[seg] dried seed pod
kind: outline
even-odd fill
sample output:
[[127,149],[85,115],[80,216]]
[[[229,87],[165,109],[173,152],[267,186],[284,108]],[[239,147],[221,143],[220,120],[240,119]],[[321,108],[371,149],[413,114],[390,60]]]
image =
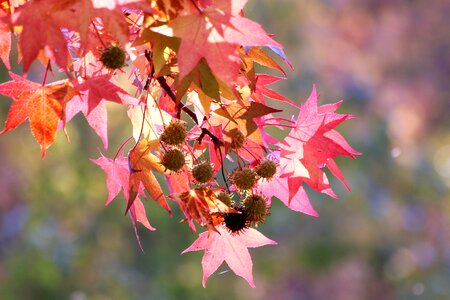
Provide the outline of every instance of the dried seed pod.
[[250,223],[255,224],[260,223],[265,221],[265,218],[268,213],[268,208],[267,201],[263,196],[255,194],[256,195],[250,195],[245,198],[244,203],[247,219]]
[[178,145],[182,143],[186,140],[187,134],[187,132],[184,126],[179,120],[175,119],[173,119],[170,123],[164,130],[160,137],[160,140],[165,143],[169,145]]
[[180,170],[183,166],[185,163],[185,157],[183,153],[178,149],[171,149],[163,154],[161,161],[161,164],[167,169],[176,172]]
[[235,150],[242,148],[242,145],[243,147],[245,141],[245,137],[243,133],[237,128],[235,128],[228,132],[231,139],[230,147]]
[[102,50],[100,58],[101,63],[107,68],[112,70],[120,68],[124,66],[125,64],[126,58],[126,54],[124,50],[118,46],[116,45],[112,45]]
[[232,206],[232,199],[231,195],[227,193],[222,192],[216,196],[216,198],[225,204],[230,207]]
[[277,166],[275,162],[271,160],[264,160],[266,161],[261,162],[259,166],[255,169],[255,172],[261,177],[267,179],[271,178],[275,175],[277,167]]
[[242,168],[244,169],[239,169],[234,171],[231,176],[231,180],[235,186],[239,189],[244,190],[248,190],[252,188],[253,188],[256,182],[256,173],[251,169],[247,167]]
[[200,183],[205,183],[210,181],[212,177],[214,170],[212,166],[209,162],[205,161],[194,166],[192,170],[192,174],[195,180]]

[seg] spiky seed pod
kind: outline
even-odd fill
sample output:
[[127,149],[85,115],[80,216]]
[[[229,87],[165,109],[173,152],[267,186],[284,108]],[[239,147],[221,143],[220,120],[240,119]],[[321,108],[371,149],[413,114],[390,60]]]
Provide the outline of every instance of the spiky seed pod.
[[185,157],[183,153],[178,149],[171,149],[163,154],[161,161],[161,164],[167,169],[176,172],[180,170],[183,166],[185,163]]
[[245,137],[243,133],[237,128],[233,128],[229,133],[229,135],[231,139],[230,147],[235,150],[242,148],[243,145],[245,141]]
[[102,50],[102,52],[100,58],[101,63],[107,68],[112,70],[120,68],[124,66],[125,65],[126,57],[125,51],[123,49],[116,45],[112,45]]
[[275,162],[271,160],[264,160],[266,161],[261,162],[259,166],[255,169],[255,172],[261,177],[267,179],[271,178],[275,175],[277,167],[277,166]]
[[251,169],[247,167],[242,168],[244,169],[236,170],[232,173],[231,180],[237,189],[246,190],[252,189],[256,182],[256,173]]
[[232,200],[231,195],[223,192],[222,192],[216,196],[216,198],[228,206],[231,207],[232,203]]
[[243,231],[247,228],[249,227],[245,210],[243,206],[238,204],[239,205],[234,205],[234,207],[233,208],[242,213],[226,213],[224,217],[224,222],[227,229],[233,234],[239,233]]
[[175,119],[173,119],[170,123],[164,130],[160,137],[160,140],[165,143],[169,145],[178,145],[182,143],[186,140],[187,134],[187,132],[184,126],[179,120]]
[[200,183],[205,183],[210,181],[212,177],[214,170],[212,166],[209,162],[205,161],[194,166],[192,170],[192,174],[195,180]]
[[255,224],[264,222],[265,218],[268,213],[268,208],[267,201],[263,196],[259,195],[250,195],[245,198],[244,203],[247,219],[251,224]]

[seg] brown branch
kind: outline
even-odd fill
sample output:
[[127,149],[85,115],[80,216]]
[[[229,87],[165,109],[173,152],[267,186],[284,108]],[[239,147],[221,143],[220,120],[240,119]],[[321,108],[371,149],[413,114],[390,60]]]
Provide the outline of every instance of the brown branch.
[[157,80],[163,89],[172,100],[173,102],[177,104],[178,114],[179,116],[182,110],[190,116],[198,126],[199,122],[194,112],[187,107],[181,102],[177,102],[176,96],[170,87],[167,83],[166,79],[163,76],[157,77]]
[[[215,147],[219,148],[219,147],[224,145],[223,141],[220,140],[220,139],[207,129],[205,128],[201,128],[202,131],[201,136],[208,135],[211,139],[215,146]],[[199,141],[201,144],[201,140],[199,137]]]
[[[192,110],[185,106],[182,102],[178,102],[176,98],[176,96],[170,87],[167,83],[166,79],[162,76],[161,76],[157,78],[157,80],[161,87],[174,102],[177,103],[177,108],[180,114],[181,110],[182,110],[192,118],[194,122],[198,125],[200,125],[196,115],[195,114]],[[201,143],[201,141],[205,135],[208,135],[211,139],[215,146],[215,147],[219,147],[224,145],[223,141],[222,141],[210,131],[209,130],[205,128],[201,128],[202,132],[198,139],[199,143]]]
[[203,12],[203,10],[196,4],[194,0],[191,0],[191,2],[193,5],[197,10],[201,15]]

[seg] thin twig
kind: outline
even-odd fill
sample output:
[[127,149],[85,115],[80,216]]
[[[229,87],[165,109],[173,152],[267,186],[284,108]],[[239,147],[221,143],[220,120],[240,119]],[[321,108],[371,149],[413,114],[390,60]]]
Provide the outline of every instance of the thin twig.
[[173,102],[177,104],[178,113],[178,117],[180,116],[181,110],[182,110],[190,116],[198,126],[199,122],[194,112],[187,107],[181,102],[178,102],[175,94],[167,83],[166,79],[162,76],[159,77],[157,77],[157,81],[158,81],[161,87],[167,94],[171,99]]
[[51,64],[49,59],[48,61],[45,72],[42,84],[42,86],[45,86],[47,78],[47,76],[50,69],[51,71]]

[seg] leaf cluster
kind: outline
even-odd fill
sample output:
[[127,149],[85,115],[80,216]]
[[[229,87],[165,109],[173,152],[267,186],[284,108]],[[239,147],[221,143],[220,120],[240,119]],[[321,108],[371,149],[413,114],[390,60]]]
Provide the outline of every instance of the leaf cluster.
[[[279,43],[257,23],[246,18],[242,12],[247,0],[160,0],[154,1],[136,0],[106,1],[82,0],[32,0],[28,1],[2,1],[0,13],[0,58],[10,70],[11,41],[17,41],[23,68],[22,76],[10,71],[11,81],[0,83],[0,93],[13,99],[2,135],[15,128],[28,119],[32,133],[41,147],[42,159],[55,140],[57,133],[80,112],[101,140],[105,151],[108,147],[107,120],[107,101],[124,106],[134,130],[112,158],[103,157],[91,161],[105,171],[109,204],[122,190],[126,203],[125,211],[130,217],[138,240],[138,222],[152,231],[142,199],[150,198],[172,214],[167,199],[173,200],[184,214],[191,230],[196,231],[199,225],[209,231],[201,233],[197,241],[185,251],[205,250],[202,264],[204,272],[203,284],[224,260],[236,274],[242,276],[253,288],[252,263],[247,248],[276,243],[252,228],[265,221],[274,195],[292,210],[317,216],[302,186],[307,185],[319,192],[335,197],[323,168],[327,168],[348,187],[342,174],[333,159],[337,156],[353,157],[358,154],[334,128],[352,116],[335,112],[340,103],[318,106],[318,97],[315,86],[307,102],[300,106],[266,86],[286,78],[286,73],[281,65],[290,64]],[[291,106],[297,113],[290,120],[277,116],[280,110],[268,104],[268,98]],[[39,83],[26,79],[34,61],[36,69],[41,68],[44,77]],[[286,138],[279,139],[269,134],[266,128],[275,126],[286,131]],[[279,73],[280,77],[255,72],[256,64]],[[56,72],[64,74],[66,79],[50,83],[46,81]],[[240,230],[230,230],[231,219],[243,220]],[[117,78],[119,73],[127,73],[128,81],[120,87]]]

